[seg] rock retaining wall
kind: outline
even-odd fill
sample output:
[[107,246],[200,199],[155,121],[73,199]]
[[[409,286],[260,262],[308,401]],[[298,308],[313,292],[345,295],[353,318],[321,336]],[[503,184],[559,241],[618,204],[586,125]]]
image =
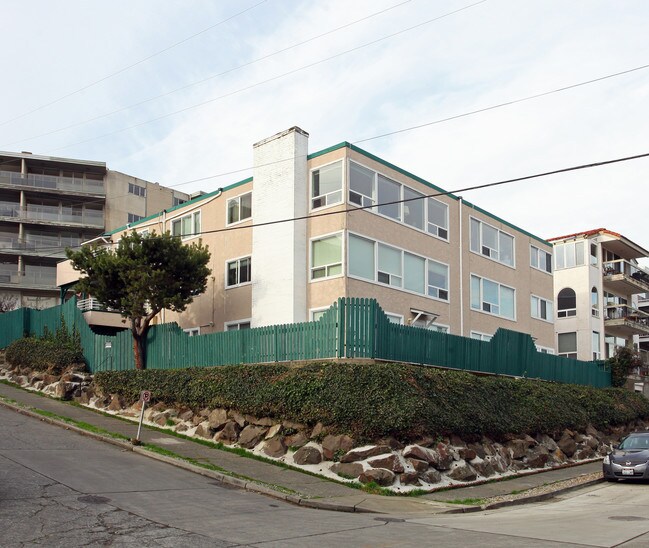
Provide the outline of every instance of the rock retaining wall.
[[[405,445],[392,438],[376,440],[374,444],[359,446],[347,435],[336,435],[320,422],[314,426],[270,418],[245,415],[233,409],[171,409],[158,402],[145,410],[144,418],[147,423],[187,435],[245,449],[254,453],[342,481],[371,482],[400,492],[418,488],[429,490],[579,462],[603,456],[628,432],[647,428],[648,424],[639,421],[602,432],[590,426],[583,432],[565,430],[554,435],[510,435],[505,439],[497,441],[484,437],[478,442],[467,442],[456,436],[423,438],[414,443]],[[90,376],[73,368],[59,377],[26,369],[11,369],[6,366],[0,375],[14,383],[64,399],[73,399],[84,405],[135,419],[139,417],[142,404],[127,402],[117,395],[98,395],[94,393]]]

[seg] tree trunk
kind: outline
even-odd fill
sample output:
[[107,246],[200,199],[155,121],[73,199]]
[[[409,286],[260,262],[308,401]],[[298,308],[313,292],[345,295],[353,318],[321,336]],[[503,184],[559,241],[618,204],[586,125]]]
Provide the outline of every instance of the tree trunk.
[[150,323],[153,318],[160,310],[154,310],[144,317],[139,317],[131,318],[131,328],[133,339],[133,346],[135,363],[136,369],[141,370],[146,369],[146,345],[147,335],[150,325]]
[[145,346],[143,342],[142,338],[135,333],[133,333],[133,347],[135,363],[136,370],[141,370],[145,369],[146,360],[145,351]]

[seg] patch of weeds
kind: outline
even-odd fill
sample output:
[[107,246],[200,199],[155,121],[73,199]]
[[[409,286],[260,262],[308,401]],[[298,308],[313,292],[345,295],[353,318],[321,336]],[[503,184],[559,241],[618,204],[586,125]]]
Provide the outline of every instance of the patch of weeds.
[[480,505],[484,503],[486,499],[476,498],[467,498],[463,499],[457,499],[446,501],[442,501],[449,504],[466,505]]
[[339,449],[334,452],[332,459],[335,462],[339,462],[342,457],[348,452],[342,449]]
[[380,486],[379,484],[373,481],[361,485],[361,490],[369,494],[372,494],[386,496],[398,496],[398,494],[391,490]]
[[172,427],[176,424],[172,419],[168,418],[167,420],[166,418],[166,426]]

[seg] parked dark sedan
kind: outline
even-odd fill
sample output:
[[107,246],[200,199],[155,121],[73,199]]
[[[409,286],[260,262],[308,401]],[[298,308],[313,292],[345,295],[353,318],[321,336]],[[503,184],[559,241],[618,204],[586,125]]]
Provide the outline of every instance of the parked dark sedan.
[[649,479],[649,432],[637,432],[630,434],[622,440],[620,444],[610,453],[606,455],[603,461],[603,473],[606,480],[611,481],[616,481],[619,479]]

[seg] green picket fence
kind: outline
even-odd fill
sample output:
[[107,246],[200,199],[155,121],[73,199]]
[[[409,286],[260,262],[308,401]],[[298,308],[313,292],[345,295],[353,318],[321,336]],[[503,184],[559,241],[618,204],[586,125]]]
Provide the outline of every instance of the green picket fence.
[[[611,386],[611,373],[602,362],[585,362],[537,352],[530,335],[502,329],[488,342],[391,323],[375,299],[340,298],[318,321],[262,327],[245,330],[222,332],[190,337],[174,323],[152,326],[147,337],[147,367],[153,369],[169,369],[191,367],[295,361],[340,358],[362,358],[404,362],[491,374],[497,374],[603,387]],[[70,329],[75,326],[79,331],[85,357],[90,371],[134,369],[132,334],[127,330],[112,336],[94,334],[76,306],[76,298],[62,305],[43,310],[20,309],[0,315],[0,349],[26,334],[43,335],[46,328],[53,332],[60,326],[62,317]]]

